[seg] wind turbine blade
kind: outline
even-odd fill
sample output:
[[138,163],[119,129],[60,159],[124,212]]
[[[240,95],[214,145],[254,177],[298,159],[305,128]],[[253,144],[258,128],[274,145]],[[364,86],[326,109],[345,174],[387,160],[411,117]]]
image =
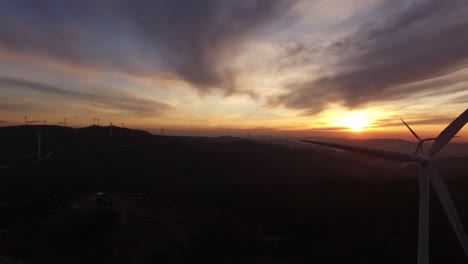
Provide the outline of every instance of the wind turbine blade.
[[458,116],[455,120],[442,131],[434,142],[431,149],[430,156],[435,156],[459,131],[468,121],[468,107],[462,114]]
[[427,166],[423,168],[425,174],[429,176],[433,187],[443,207],[456,234],[458,239],[462,246],[466,256],[468,256],[468,239],[466,235],[455,207],[454,203],[446,185],[442,178],[438,174],[431,166]]
[[401,120],[410,131],[414,136],[416,139],[420,140],[420,138],[411,128],[402,118],[400,118]]
[[380,150],[362,147],[345,145],[341,144],[329,143],[315,141],[309,140],[300,140],[304,142],[340,149],[349,151],[356,152],[368,155],[385,159],[397,161],[416,161],[419,159],[415,155],[403,153]]
[[421,173],[424,171],[420,171],[419,184],[420,193],[419,200],[419,215],[418,238],[418,264],[429,264],[429,204],[430,182],[430,177],[425,173]]

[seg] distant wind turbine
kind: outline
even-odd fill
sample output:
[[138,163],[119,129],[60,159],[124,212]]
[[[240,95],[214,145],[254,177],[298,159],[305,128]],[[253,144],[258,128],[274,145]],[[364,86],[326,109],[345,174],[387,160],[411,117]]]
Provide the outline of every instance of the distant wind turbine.
[[27,125],[27,116],[24,117],[25,121],[25,125]]
[[[420,191],[419,204],[418,252],[418,264],[429,264],[429,192],[431,183],[444,209],[462,247],[466,256],[468,256],[468,240],[455,207],[453,200],[444,181],[435,170],[432,166],[432,161],[434,157],[462,128],[468,121],[468,108],[460,115],[440,133],[438,137],[434,139],[430,152],[427,154],[422,154],[422,142],[430,139],[421,140],[411,128],[405,123],[414,136],[420,140],[415,154],[411,154],[360,147],[341,144],[327,143],[309,140],[301,140],[301,141],[364,154],[389,160],[408,162],[418,162],[422,168],[422,172],[419,178],[419,187]],[[420,148],[421,152],[417,153]]]

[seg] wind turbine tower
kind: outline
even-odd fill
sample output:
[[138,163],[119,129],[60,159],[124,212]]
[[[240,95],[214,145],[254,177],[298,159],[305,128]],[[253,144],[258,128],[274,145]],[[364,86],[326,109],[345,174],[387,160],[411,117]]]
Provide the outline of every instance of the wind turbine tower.
[[96,125],[96,118],[93,118],[93,125]]
[[37,130],[36,132],[38,141],[38,157],[41,157],[41,138],[42,134]]
[[67,118],[64,118],[64,122],[63,123],[66,128],[67,125]]
[[47,121],[48,120],[43,120],[43,125],[46,125]]
[[25,125],[27,125],[27,116],[24,117],[25,121]]

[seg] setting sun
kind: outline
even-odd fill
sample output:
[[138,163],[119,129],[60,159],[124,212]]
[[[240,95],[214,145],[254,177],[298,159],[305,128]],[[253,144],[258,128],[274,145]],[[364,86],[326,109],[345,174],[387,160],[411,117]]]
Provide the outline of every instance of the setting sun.
[[362,115],[357,113],[352,113],[354,114],[349,114],[342,117],[338,123],[338,125],[349,128],[351,130],[356,132],[361,131],[365,128],[369,127],[370,124],[368,120]]

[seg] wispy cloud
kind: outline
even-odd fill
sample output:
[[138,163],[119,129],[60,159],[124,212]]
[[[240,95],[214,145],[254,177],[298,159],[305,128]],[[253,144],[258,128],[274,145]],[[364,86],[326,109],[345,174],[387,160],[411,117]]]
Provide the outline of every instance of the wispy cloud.
[[77,100],[81,102],[100,107],[129,112],[140,115],[146,115],[162,113],[171,109],[172,107],[167,104],[142,98],[136,98],[126,94],[119,94],[113,93],[107,94],[91,93],[67,90],[51,85],[34,81],[4,77],[0,77],[0,89],[6,89],[13,87],[16,89],[24,89],[45,94],[62,97],[73,100]]
[[219,89],[229,94],[237,91],[235,79],[240,70],[233,67],[233,59],[242,49],[244,43],[263,30],[266,25],[275,21],[286,14],[295,0],[265,1],[260,0],[240,1],[205,0],[195,1],[173,0],[149,1],[132,1],[128,0],[108,1],[86,1],[60,2],[47,0],[36,3],[21,1],[0,1],[0,15],[3,21],[0,25],[0,48],[17,52],[38,54],[68,63],[107,69],[115,69],[132,74],[149,76],[170,75],[187,82],[200,91]]
[[[405,120],[410,126],[417,125],[446,125],[450,124],[453,120],[453,117],[436,116],[434,117],[424,118],[420,118],[413,120],[409,120],[405,118]],[[398,121],[391,119],[393,120],[380,120],[375,124],[373,125],[380,127],[393,127],[397,126],[404,127],[404,125],[399,119]]]
[[[466,95],[465,95],[455,98],[450,102],[452,103],[464,103],[468,105],[468,94]],[[467,89],[468,91],[468,86]]]
[[[412,1],[405,4],[398,2],[388,1],[381,5],[375,13],[388,14],[369,21],[355,33],[350,35],[342,40],[327,47],[342,57],[339,64],[327,71],[335,72],[306,82],[291,82],[285,94],[272,98],[269,103],[274,106],[282,106],[299,109],[303,109],[308,113],[315,113],[325,109],[329,103],[341,103],[351,108],[370,102],[385,101],[399,99],[434,87],[430,85],[422,85],[397,89],[402,86],[448,74],[467,66],[468,52],[468,3],[464,1],[451,0],[445,1],[431,0],[429,1]],[[442,88],[448,87],[457,80],[443,80]],[[396,12],[389,13],[388,9],[392,9]],[[438,90],[443,93],[439,85]]]

